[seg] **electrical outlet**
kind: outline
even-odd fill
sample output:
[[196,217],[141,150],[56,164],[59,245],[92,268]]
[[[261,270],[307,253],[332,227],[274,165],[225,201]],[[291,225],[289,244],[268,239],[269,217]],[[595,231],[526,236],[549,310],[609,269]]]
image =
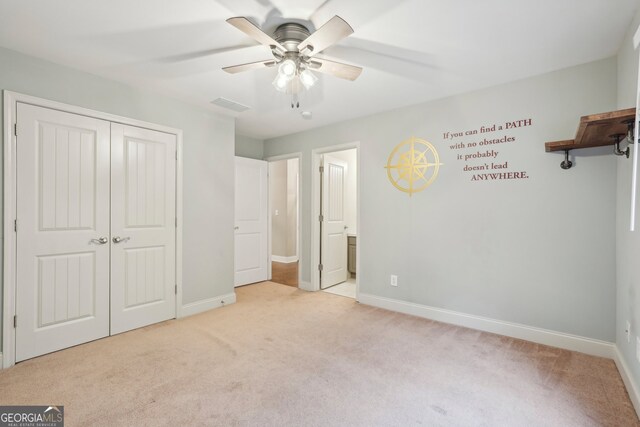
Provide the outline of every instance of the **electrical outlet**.
[[396,287],[398,286],[398,279],[397,275],[391,275],[390,278],[390,285]]
[[625,333],[626,331],[627,342],[630,343],[631,331],[631,326],[629,321],[627,321],[626,324],[626,328]]

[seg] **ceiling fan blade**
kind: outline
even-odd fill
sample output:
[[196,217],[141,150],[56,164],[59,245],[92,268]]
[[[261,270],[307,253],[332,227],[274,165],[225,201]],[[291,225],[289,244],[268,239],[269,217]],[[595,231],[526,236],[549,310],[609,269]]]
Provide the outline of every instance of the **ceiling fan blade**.
[[258,27],[244,17],[231,17],[225,21],[237,28],[255,40],[262,44],[270,47],[275,46],[284,53],[287,50],[279,43],[270,36],[265,33]]
[[344,79],[353,81],[357,79],[362,71],[363,68],[343,63],[333,61],[323,58],[314,57],[310,62],[310,68],[316,71]]
[[[411,58],[402,56],[397,54],[391,55],[384,53],[376,52],[366,49],[341,44],[332,47],[323,53],[335,60],[345,60],[352,61],[367,68],[407,78],[424,84],[426,76],[431,74],[436,70],[442,70],[434,56],[429,62],[425,59],[418,61]],[[422,53],[423,57],[429,55]],[[312,61],[317,58],[311,58]]]
[[320,52],[326,48],[334,44],[353,33],[353,29],[348,23],[338,16],[336,15],[298,45],[298,51],[303,52],[306,48],[308,51],[307,56],[312,56]]
[[265,68],[266,67],[271,67],[275,65],[275,61],[271,60],[267,60],[265,61],[261,61],[243,64],[234,66],[225,67],[221,68],[227,73],[234,74],[255,69]]
[[250,46],[244,45],[231,46],[211,49],[206,49],[173,55],[171,55],[155,59],[156,62],[171,64],[186,61],[191,61],[224,53],[240,51],[256,48],[263,50],[263,48],[254,44]]

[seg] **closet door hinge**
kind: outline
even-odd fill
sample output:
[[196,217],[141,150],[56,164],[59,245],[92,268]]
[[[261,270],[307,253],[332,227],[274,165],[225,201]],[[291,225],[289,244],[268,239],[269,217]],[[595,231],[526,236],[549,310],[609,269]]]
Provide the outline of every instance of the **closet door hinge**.
[[319,264],[318,266],[318,270],[321,271],[323,271],[323,264]]
[[319,222],[323,222],[323,215],[321,215],[323,214],[319,215]]
[[13,327],[16,328],[17,328],[17,315],[14,315],[13,320]]
[[321,174],[324,173],[324,166],[320,166],[319,169],[319,171]]
[[179,285],[175,284],[175,287],[174,290],[176,296],[178,292],[178,286]]
[[15,219],[14,222],[14,232],[17,232],[17,219]]
[[176,149],[175,155],[175,159],[178,160],[178,152]]
[[175,226],[177,229],[178,224],[177,217],[175,217]]
[[14,135],[17,136],[17,123],[14,123]]

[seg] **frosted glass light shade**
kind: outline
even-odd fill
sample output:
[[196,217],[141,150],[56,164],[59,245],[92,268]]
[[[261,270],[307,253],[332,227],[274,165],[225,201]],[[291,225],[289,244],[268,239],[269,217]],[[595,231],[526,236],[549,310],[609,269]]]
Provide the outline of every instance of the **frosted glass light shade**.
[[279,74],[280,74],[287,77],[292,77],[295,75],[297,68],[296,64],[293,60],[289,59],[287,59],[280,64],[279,69]]
[[301,72],[299,76],[300,80],[306,89],[310,89],[317,81],[318,79],[313,73],[308,70],[305,70]]
[[279,91],[282,92],[286,92],[288,84],[291,79],[291,78],[279,73],[276,77],[273,82],[273,86]]

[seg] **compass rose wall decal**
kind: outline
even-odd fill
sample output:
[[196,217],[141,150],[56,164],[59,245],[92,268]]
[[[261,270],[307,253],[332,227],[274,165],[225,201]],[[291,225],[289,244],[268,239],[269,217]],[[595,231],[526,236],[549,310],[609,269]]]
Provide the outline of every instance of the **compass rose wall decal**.
[[390,181],[398,190],[408,193],[410,196],[425,189],[434,182],[437,177],[441,164],[437,151],[433,145],[427,141],[416,137],[412,137],[397,145],[391,153],[388,159],[386,168],[388,177]]

